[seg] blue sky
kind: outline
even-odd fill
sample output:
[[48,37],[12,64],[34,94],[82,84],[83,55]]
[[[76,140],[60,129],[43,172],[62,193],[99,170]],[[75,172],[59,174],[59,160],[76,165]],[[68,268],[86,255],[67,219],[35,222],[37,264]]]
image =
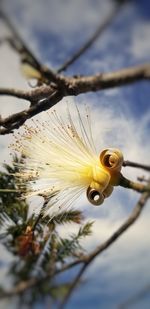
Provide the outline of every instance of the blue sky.
[[[4,0],[4,8],[29,46],[44,63],[56,70],[93,32],[101,19],[102,22],[113,7],[109,0],[104,1],[80,0],[75,1],[71,0],[42,1],[38,0]],[[150,240],[149,232],[150,208],[150,201],[138,222],[117,241],[115,245],[110,248],[94,261],[85,275],[85,282],[73,296],[68,307],[73,309],[79,306],[88,308],[115,308],[118,304],[137,292],[150,282],[150,275],[149,266],[150,252],[149,248]],[[100,92],[81,95],[76,98],[68,98],[70,103],[75,100],[82,107],[84,103],[90,106],[93,123],[93,131],[97,148],[101,149],[108,146],[121,148],[126,159],[149,164],[149,157],[150,147],[149,143],[150,125],[150,112],[149,105],[150,91],[149,82],[145,81],[132,85]],[[94,74],[100,72],[106,72],[150,61],[150,4],[148,0],[140,1],[135,0],[126,5],[114,21],[92,47],[75,63],[67,70],[64,74]],[[111,198],[100,208],[91,207],[83,196],[76,206],[82,208],[87,219],[94,219],[93,235],[83,242],[88,250],[105,240],[126,219],[139,197],[137,193],[126,191],[117,187]],[[0,49],[1,70],[0,79],[1,86],[7,86],[28,89],[28,84],[20,74],[19,58],[12,50],[11,53],[6,45]],[[1,98],[1,112],[4,117],[12,112],[18,111],[28,106],[25,102],[20,103],[17,99]],[[1,161],[9,157],[8,146],[13,137],[0,137],[0,144],[2,156]],[[134,179],[138,176],[142,176],[144,172],[127,168],[123,170],[124,174]],[[149,308],[150,296],[145,298],[133,308]],[[58,106],[65,118],[64,100]],[[1,24],[2,29],[1,36],[9,31]],[[65,235],[69,231],[65,228],[60,232]],[[45,114],[43,113],[38,117],[45,118]]]

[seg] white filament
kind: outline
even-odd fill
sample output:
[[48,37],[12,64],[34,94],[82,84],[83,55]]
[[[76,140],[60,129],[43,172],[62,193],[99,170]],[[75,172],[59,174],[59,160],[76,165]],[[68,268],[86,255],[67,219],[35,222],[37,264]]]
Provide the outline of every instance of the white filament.
[[24,133],[19,137],[21,138],[16,137],[16,141],[13,145],[13,148],[18,151],[24,156],[23,163],[19,164],[19,172],[17,175],[23,182],[25,181],[27,185],[27,192],[26,196],[43,195],[50,199],[45,211],[45,215],[51,212],[56,213],[64,207],[69,207],[88,187],[92,181],[94,176],[95,167],[99,165],[99,159],[96,153],[95,147],[93,139],[89,114],[84,115],[83,120],[78,108],[76,106],[76,113],[78,117],[78,127],[74,124],[69,107],[67,110],[67,122],[54,110],[50,113],[47,121],[41,123],[38,121],[34,121],[34,126],[30,127],[24,126]]

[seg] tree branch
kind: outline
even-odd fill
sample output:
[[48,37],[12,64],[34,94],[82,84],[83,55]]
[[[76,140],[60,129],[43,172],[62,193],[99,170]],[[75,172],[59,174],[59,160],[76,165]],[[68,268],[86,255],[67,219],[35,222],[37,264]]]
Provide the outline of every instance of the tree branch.
[[67,68],[77,60],[78,60],[79,57],[89,49],[98,38],[103,32],[111,23],[116,16],[120,10],[120,9],[124,3],[117,1],[115,5],[112,10],[106,18],[103,23],[100,23],[100,24],[96,30],[90,38],[83,44],[81,48],[74,53],[72,57],[66,61],[63,65],[58,68],[57,73],[59,73],[66,70]]
[[121,174],[120,177],[119,185],[125,188],[131,189],[136,191],[140,193],[149,192],[150,192],[150,185],[149,181],[148,184],[144,185],[141,183],[132,181],[126,178]]
[[144,297],[148,294],[150,293],[150,284],[147,285],[137,293],[130,298],[126,301],[118,306],[118,309],[126,309],[133,305],[135,305],[137,303]]
[[138,219],[147,201],[150,196],[150,192],[146,192],[142,194],[139,200],[128,219],[123,223],[117,231],[108,238],[105,242],[100,245],[92,252],[85,258],[84,256],[84,263],[76,277],[71,286],[62,303],[59,308],[59,309],[63,309],[66,304],[70,298],[74,290],[77,286],[83,274],[96,257],[100,255],[103,251],[110,247],[129,227]]
[[2,127],[0,130],[0,134],[4,134],[11,133],[14,129],[18,128],[28,119],[39,113],[48,109],[60,101],[64,97],[70,95],[78,95],[82,93],[99,91],[110,88],[124,85],[135,82],[139,80],[150,80],[150,64],[144,64],[144,65],[132,67],[114,72],[108,73],[104,73],[97,75],[89,76],[67,77],[60,75],[59,78],[60,83],[57,85],[52,84],[50,85],[45,85],[38,87],[33,90],[29,91],[25,91],[14,89],[0,89],[0,95],[10,95],[27,100],[31,103],[30,108],[19,113],[14,114],[4,119],[0,118],[0,126]]
[[0,95],[16,97],[17,98],[26,100],[31,101],[32,97],[31,92],[29,91],[24,91],[19,89],[9,88],[0,88]]
[[82,93],[97,91],[116,87],[125,85],[142,80],[149,80],[150,78],[150,64],[145,64],[143,65],[135,66],[128,68],[123,69],[115,72],[106,73],[102,73],[97,75],[91,76],[84,76],[78,77],[68,78],[68,88],[69,94],[78,95]]
[[37,114],[50,108],[62,99],[62,93],[61,95],[58,91],[54,91],[50,97],[42,101],[37,102],[37,104],[31,105],[31,107],[27,110],[14,114],[4,119],[0,119],[0,126],[2,126],[4,127],[0,129],[0,133],[1,135],[13,132],[13,130],[18,128],[24,124],[27,119],[31,118]]
[[30,64],[41,73],[42,76],[50,81],[57,82],[55,83],[59,82],[59,78],[56,73],[57,72],[54,72],[50,69],[45,66],[44,67],[27,46],[21,37],[16,29],[13,24],[4,12],[5,11],[0,11],[0,16],[3,20],[10,30],[10,33],[11,31],[13,37],[8,38],[7,37],[5,41],[7,41],[13,49],[15,49],[21,56],[21,60],[22,62],[26,61]]
[[150,171],[150,166],[148,165],[138,163],[126,160],[126,161],[123,162],[123,166],[126,167],[131,167],[143,169],[147,171]]

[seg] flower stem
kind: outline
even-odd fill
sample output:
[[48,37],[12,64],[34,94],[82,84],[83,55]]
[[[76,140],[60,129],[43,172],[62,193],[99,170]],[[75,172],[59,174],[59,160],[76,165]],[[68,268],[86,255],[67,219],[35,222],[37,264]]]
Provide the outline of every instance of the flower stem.
[[150,185],[144,185],[140,183],[132,181],[126,178],[122,175],[121,174],[120,181],[119,185],[125,188],[133,189],[134,190],[140,193],[146,192],[150,192]]

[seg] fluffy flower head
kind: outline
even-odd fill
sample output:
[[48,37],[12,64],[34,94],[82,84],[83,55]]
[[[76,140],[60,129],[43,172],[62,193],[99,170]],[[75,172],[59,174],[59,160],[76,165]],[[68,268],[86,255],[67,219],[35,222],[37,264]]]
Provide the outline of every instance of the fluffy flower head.
[[49,199],[45,210],[45,214],[51,212],[56,213],[64,207],[69,207],[81,194],[86,192],[88,200],[94,205],[99,205],[103,203],[104,199],[112,193],[114,185],[117,185],[123,160],[122,154],[119,150],[107,149],[101,152],[100,157],[97,153],[94,143],[92,134],[90,118],[88,113],[82,117],[76,105],[76,112],[78,120],[78,124],[74,123],[70,110],[67,107],[67,122],[54,110],[48,114],[48,120],[42,123],[38,121],[33,121],[33,126],[24,126],[24,132],[15,138],[15,142],[12,147],[21,153],[22,157],[22,162],[19,166],[19,173],[16,175],[21,183],[20,188],[23,192],[24,182],[26,185],[26,196],[41,195]]

